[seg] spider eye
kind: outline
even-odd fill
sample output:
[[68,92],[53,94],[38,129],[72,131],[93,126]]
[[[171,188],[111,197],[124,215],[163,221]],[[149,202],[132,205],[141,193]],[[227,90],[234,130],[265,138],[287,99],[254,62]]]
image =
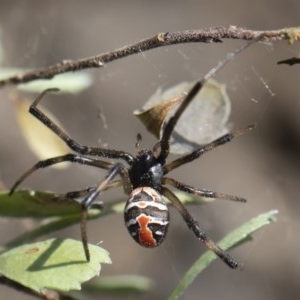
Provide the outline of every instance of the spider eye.
[[163,197],[155,190],[149,187],[142,187],[134,190],[130,195],[130,197],[126,204],[124,214],[125,224],[130,234],[136,242],[145,247],[152,248],[161,244],[165,237],[167,232],[169,221],[169,212]]

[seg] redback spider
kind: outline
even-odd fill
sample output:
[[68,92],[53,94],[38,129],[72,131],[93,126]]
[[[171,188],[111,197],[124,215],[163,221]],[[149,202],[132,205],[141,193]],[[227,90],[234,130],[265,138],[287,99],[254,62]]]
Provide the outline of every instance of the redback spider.
[[[218,198],[243,202],[247,201],[240,197],[219,193],[204,189],[198,189],[166,176],[171,171],[198,158],[214,148],[229,142],[234,138],[252,129],[253,125],[229,133],[199,148],[168,163],[166,162],[170,151],[170,138],[179,118],[206,82],[211,77],[238,53],[247,47],[251,43],[247,43],[230,54],[200,80],[195,83],[171,118],[166,123],[161,138],[154,146],[152,150],[139,150],[135,156],[128,152],[81,145],[71,138],[41,111],[37,106],[46,93],[59,90],[57,89],[47,89],[38,96],[30,107],[29,112],[57,135],[75,152],[64,155],[43,160],[37,163],[20,177],[10,190],[10,194],[31,174],[35,171],[62,162],[68,162],[88,165],[108,170],[108,175],[95,186],[79,191],[70,192],[64,195],[68,198],[85,197],[81,203],[81,236],[86,259],[90,260],[86,227],[87,211],[99,194],[106,190],[122,186],[128,198],[124,211],[125,224],[130,234],[136,242],[145,247],[151,248],[160,245],[166,236],[169,222],[169,212],[163,196],[167,198],[173,204],[195,236],[199,239],[212,251],[231,268],[238,268],[238,262],[214,243],[200,227],[198,223],[176,195],[166,185],[170,186],[187,193],[209,198]],[[101,160],[95,157],[102,157],[108,159],[118,159],[117,163]],[[118,175],[120,179],[114,180]]]

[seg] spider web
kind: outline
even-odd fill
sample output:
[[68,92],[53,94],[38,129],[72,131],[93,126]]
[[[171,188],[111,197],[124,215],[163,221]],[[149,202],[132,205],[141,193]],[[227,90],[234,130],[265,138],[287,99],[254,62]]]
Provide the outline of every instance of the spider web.
[[[186,299],[198,299],[199,295],[205,299],[269,299],[296,298],[299,293],[297,281],[300,270],[294,259],[298,254],[300,241],[297,229],[299,204],[299,138],[300,134],[298,69],[285,66],[278,68],[275,63],[284,57],[296,55],[300,49],[281,44],[267,45],[254,45],[238,56],[216,75],[216,80],[226,85],[231,102],[231,112],[228,122],[229,128],[238,128],[256,122],[260,125],[253,133],[245,135],[232,144],[217,150],[198,161],[177,171],[174,176],[191,185],[244,196],[250,201],[246,206],[219,202],[202,207],[191,207],[194,216],[215,240],[250,217],[270,208],[278,208],[281,213],[279,223],[255,236],[255,242],[246,244],[234,253],[245,265],[245,272],[230,273],[219,261],[187,291]],[[204,10],[191,1],[173,8],[179,14],[168,18],[163,15],[171,13],[168,5],[164,3],[144,4],[146,8],[136,4],[92,4],[88,7],[77,1],[71,5],[65,4],[2,1],[0,12],[2,44],[3,51],[1,64],[8,67],[43,67],[67,58],[76,59],[113,49],[152,35],[159,31],[201,27],[215,24],[211,17],[217,13],[215,8],[203,22],[199,25],[199,12]],[[201,44],[179,45],[151,51],[115,62],[100,70],[87,71],[92,75],[94,82],[91,88],[78,95],[48,98],[45,105],[64,125],[72,137],[84,144],[95,145],[100,140],[111,148],[134,152],[137,132],[143,133],[142,147],[151,148],[156,141],[132,115],[133,110],[140,108],[159,87],[165,90],[185,81],[192,82],[200,78],[241,43],[227,40],[224,44]],[[188,230],[172,209],[171,229],[164,247],[150,252],[140,248],[130,241],[120,215],[89,225],[90,240],[94,243],[102,239],[111,250],[116,262],[111,269],[114,274],[130,272],[150,276],[159,282],[147,298],[164,299],[181,275],[204,249]],[[36,160],[25,144],[14,121],[14,114],[11,103],[7,101],[8,91],[0,91],[2,97],[0,113],[0,135],[2,139],[0,150],[0,162],[1,180],[8,186]],[[70,170],[62,171],[45,170],[27,181],[25,186],[57,191],[67,191],[92,185],[106,174],[95,169],[70,166]],[[266,9],[262,12],[249,15],[248,23],[256,27],[254,15],[264,14],[263,23],[271,12]],[[10,224],[2,228],[1,239],[5,239],[8,234],[15,234]],[[233,22],[236,15],[231,15],[229,21],[218,14],[218,24]],[[104,198],[124,197],[121,191],[117,191]],[[78,228],[74,228],[69,234],[78,237]],[[126,251],[120,251],[119,244],[126,245]],[[190,5],[189,15],[185,16],[186,5]],[[286,15],[290,17],[288,24],[292,21],[292,14],[290,10]],[[129,20],[136,20],[136,24],[128,25]],[[270,1],[268,8],[277,4]],[[99,228],[110,228],[101,233]]]

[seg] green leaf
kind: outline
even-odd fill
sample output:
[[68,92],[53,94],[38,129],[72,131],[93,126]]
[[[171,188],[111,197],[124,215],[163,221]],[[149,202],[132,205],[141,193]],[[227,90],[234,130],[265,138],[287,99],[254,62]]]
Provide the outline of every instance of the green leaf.
[[[5,217],[47,217],[64,216],[72,214],[79,214],[81,207],[79,202],[63,198],[63,195],[51,192],[46,192],[31,190],[17,190],[11,195],[9,195],[9,191],[0,191],[0,216]],[[101,212],[101,216],[116,213],[122,213],[124,209],[124,199],[121,199],[105,203]],[[214,200],[213,198],[204,198],[187,194],[182,192],[176,192],[176,195],[180,198],[181,202],[188,205],[208,203]]]
[[[49,234],[56,231],[61,230],[80,222],[80,218],[79,214],[77,215],[72,215],[63,217],[53,218],[46,222],[47,223],[43,222],[37,227],[22,234],[15,238],[9,242],[4,246],[0,247],[0,252],[3,252],[8,249],[38,238],[44,235]],[[93,210],[95,209],[89,211],[88,215],[88,219],[93,219],[99,217],[101,211]]]
[[[27,190],[13,192],[15,193],[9,197],[9,191],[4,191],[0,192],[0,216],[5,217],[14,217],[21,218],[26,217],[43,218],[47,218],[46,222],[41,222],[38,227],[24,233],[0,248],[0,253],[10,248],[39,237],[67,227],[80,222],[81,206],[77,201],[62,198],[62,195],[48,192],[33,191]],[[88,212],[88,219],[94,219],[100,216],[102,213],[96,202]]]
[[63,240],[55,239],[51,239],[46,241],[24,245],[0,255],[0,273],[10,279],[39,293],[43,294],[45,289],[52,289],[60,291],[81,290],[81,284],[100,274],[101,266],[102,263],[110,264],[111,262],[108,252],[98,246],[89,245],[91,257],[90,262],[86,262],[85,256],[81,242],[69,239]]
[[[275,221],[275,216],[278,212],[277,210],[273,210],[262,214],[250,220],[235,230],[230,233],[217,244],[225,251],[234,247],[248,240],[251,234],[260,228],[271,223],[273,221]],[[217,257],[213,252],[207,251],[199,258],[185,274],[181,279],[179,283],[174,290],[169,298],[171,300],[179,299],[183,293],[187,288],[201,272],[213,262]]]
[[144,292],[149,291],[152,285],[153,285],[153,281],[147,277],[135,275],[125,274],[127,275],[109,276],[101,276],[101,278],[96,278],[88,282],[84,286],[84,291],[87,293],[97,293],[101,292],[101,293],[105,292],[111,294],[119,294],[123,295],[125,294],[140,293]]
[[79,203],[73,200],[62,199],[59,194],[29,190],[20,190],[16,191],[11,195],[6,191],[0,191],[0,216],[5,217],[47,217],[60,216],[74,214],[79,214],[81,208]]
[[[21,190],[19,191],[15,191],[13,195],[9,196],[9,191],[4,191],[0,192],[0,216],[5,217],[16,217],[21,218],[26,217],[43,218],[47,218],[46,221],[39,223],[38,227],[30,230],[13,239],[4,246],[0,247],[0,253],[8,249],[39,237],[70,226],[80,222],[81,205],[76,201],[74,200],[63,199],[63,195],[54,193],[29,190]],[[122,213],[124,210],[124,199],[120,199],[115,201],[111,201],[104,204],[103,207],[99,208],[99,203],[95,203],[88,211],[88,219],[93,219],[115,213]],[[211,198],[206,198],[198,197],[181,192],[176,192],[176,194],[181,200],[181,202],[187,205],[194,204],[205,204],[214,200]]]
[[[83,90],[88,88],[92,83],[92,78],[88,73],[84,72],[78,72],[76,73],[67,73],[58,75],[51,79],[44,79],[36,80],[25,84],[21,84],[16,87],[20,90],[31,92],[39,93],[49,88],[56,88],[60,89],[62,93],[71,93],[75,94],[80,92]],[[18,74],[23,73],[30,70],[15,68],[0,68],[0,80],[2,80]]]

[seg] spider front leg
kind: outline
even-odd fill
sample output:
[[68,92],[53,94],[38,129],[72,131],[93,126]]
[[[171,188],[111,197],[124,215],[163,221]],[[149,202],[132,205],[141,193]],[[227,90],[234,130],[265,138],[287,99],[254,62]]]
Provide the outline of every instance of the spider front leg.
[[85,146],[78,143],[67,135],[64,131],[60,128],[37,107],[40,102],[47,93],[52,92],[56,92],[60,90],[56,88],[51,88],[53,89],[48,89],[44,91],[37,97],[29,108],[29,112],[47,127],[51,130],[58,136],[74,151],[82,155],[86,155],[99,156],[109,158],[122,159],[126,161],[130,165],[134,161],[134,157],[130,154],[126,152],[102,148]]
[[87,220],[87,215],[88,209],[99,195],[105,190],[106,190],[111,183],[114,178],[118,175],[122,175],[121,173],[124,168],[124,166],[120,163],[116,163],[110,170],[108,174],[105,179],[100,181],[96,188],[88,195],[85,197],[81,204],[81,221],[80,225],[81,231],[81,237],[85,254],[87,262],[88,261],[90,261],[90,255],[88,246],[87,229],[87,224],[86,226]]
[[200,147],[191,153],[183,156],[169,163],[163,167],[164,174],[166,174],[182,165],[183,165],[197,159],[204,154],[214,149],[215,148],[230,142],[235,138],[246,133],[246,132],[250,131],[255,128],[256,124],[252,124],[244,128],[238,129],[222,136],[219,138],[211,142]]
[[235,57],[234,56],[241,52],[253,43],[253,41],[251,41],[238,48],[229,54],[228,54],[226,58],[208,72],[207,72],[203,78],[197,81],[188,93],[172,117],[168,121],[165,126],[163,132],[161,139],[154,147],[155,150],[160,145],[160,152],[157,158],[160,163],[164,165],[169,154],[170,150],[170,139],[176,125],[179,119],[191,102],[201,90],[206,82],[211,78],[231,60]]
[[238,268],[238,261],[225,252],[213,242],[199,226],[198,222],[195,220],[176,195],[167,188],[162,185],[161,190],[162,194],[171,201],[174,206],[181,215],[185,221],[187,225],[202,242],[222,260],[230,267],[234,269]]
[[96,159],[80,155],[78,155],[70,153],[65,155],[55,157],[43,160],[38,162],[21,176],[15,183],[10,190],[9,195],[12,195],[17,187],[29,176],[34,172],[39,169],[48,167],[58,163],[67,162],[83,164],[100,168],[109,170],[112,166],[113,165],[112,163]]

